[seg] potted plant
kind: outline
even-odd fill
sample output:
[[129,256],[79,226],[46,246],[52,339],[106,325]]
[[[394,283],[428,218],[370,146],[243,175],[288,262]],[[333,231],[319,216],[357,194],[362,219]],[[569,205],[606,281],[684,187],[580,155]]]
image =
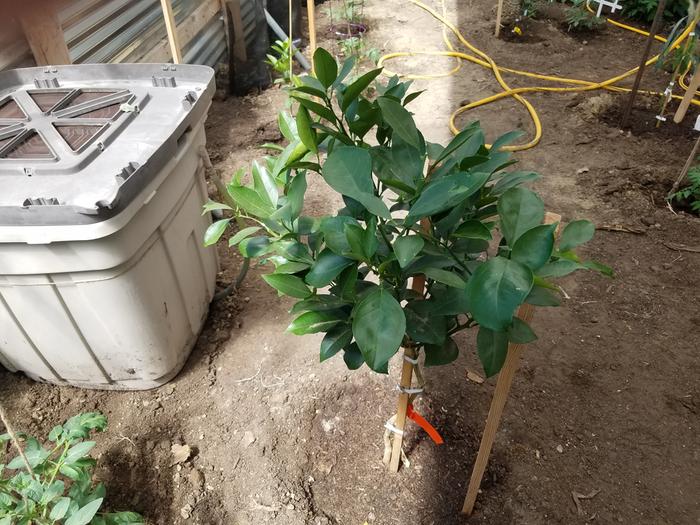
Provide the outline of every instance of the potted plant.
[[[420,92],[409,93],[410,82],[401,82],[395,77],[376,88],[376,98],[370,99],[364,93],[382,71],[375,68],[347,85],[343,82],[354,65],[350,59],[339,69],[330,53],[320,48],[314,55],[315,77],[304,77],[302,85],[291,90],[291,95],[299,104],[295,120],[281,114],[280,128],[290,142],[278,155],[252,167],[252,181],[245,185],[241,172],[226,186],[228,204],[209,203],[205,209],[228,209],[253,223],[229,238],[229,246],[237,246],[244,257],[258,258],[273,270],[262,278],[281,294],[295,299],[289,331],[297,335],[325,332],[320,349],[321,362],[340,353],[350,370],[366,365],[376,372],[387,373],[389,361],[402,345],[424,355],[426,367],[452,362],[459,354],[454,334],[467,329],[478,330],[476,349],[487,376],[495,375],[503,365],[509,341],[528,342],[535,337],[531,328],[514,314],[522,303],[546,306],[558,305],[558,288],[550,280],[583,268],[610,274],[610,269],[598,263],[581,260],[572,250],[593,237],[594,225],[584,220],[569,223],[555,240],[556,224],[542,225],[545,210],[542,198],[522,185],[539,177],[534,172],[505,170],[514,163],[503,147],[520,134],[509,132],[487,146],[478,121],[469,125],[444,146],[426,141],[406,107]],[[334,215],[312,216],[303,214],[307,177],[317,174],[342,197],[345,206]],[[215,222],[207,233],[206,243],[214,244],[230,224],[231,218]],[[410,286],[417,278],[424,279],[425,288]]]

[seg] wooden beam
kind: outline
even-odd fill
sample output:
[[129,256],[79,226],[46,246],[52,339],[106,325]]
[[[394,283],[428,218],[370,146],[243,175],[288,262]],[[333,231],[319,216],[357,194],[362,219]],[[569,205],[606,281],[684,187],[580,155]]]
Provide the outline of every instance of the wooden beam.
[[168,41],[173,63],[178,64],[182,63],[182,54],[178,36],[177,29],[170,0],[161,0],[161,5],[164,17]]
[[37,65],[49,65],[70,64],[71,61],[63,30],[57,15],[55,3],[46,0],[33,2],[19,13],[20,23]]
[[[218,0],[205,0],[197,9],[177,26],[177,33],[181,44],[185,46],[202,30],[211,19],[219,13],[220,6]],[[168,40],[163,40],[147,53],[143,57],[139,62],[154,63],[166,62],[172,56],[169,47],[170,45]]]
[[231,16],[233,36],[233,55],[237,62],[247,62],[247,55],[245,37],[245,28],[242,19],[240,0],[227,0],[226,4]]

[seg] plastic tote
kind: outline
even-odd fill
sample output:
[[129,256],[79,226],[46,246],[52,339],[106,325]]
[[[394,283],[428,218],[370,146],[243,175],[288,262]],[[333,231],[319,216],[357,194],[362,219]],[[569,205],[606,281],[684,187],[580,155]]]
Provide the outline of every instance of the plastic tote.
[[200,213],[207,196],[200,150],[205,143],[204,122],[213,92],[213,70],[203,66],[179,65],[128,64],[64,66],[12,70],[0,74],[0,363],[12,371],[22,371],[36,380],[93,388],[120,389],[148,389],[165,383],[180,371],[203,324],[214,291],[217,266],[215,250],[202,247],[203,234],[211,220]]

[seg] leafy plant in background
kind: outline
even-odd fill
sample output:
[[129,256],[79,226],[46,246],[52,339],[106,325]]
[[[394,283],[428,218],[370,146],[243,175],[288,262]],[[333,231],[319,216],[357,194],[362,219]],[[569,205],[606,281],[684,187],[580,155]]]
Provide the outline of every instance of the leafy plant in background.
[[380,51],[376,48],[371,48],[367,49],[364,39],[360,36],[356,37],[352,37],[340,40],[338,43],[342,54],[345,58],[354,58],[356,67],[355,70],[359,66],[363,59],[367,58],[369,60],[376,66],[380,57]]
[[290,40],[286,40],[277,40],[270,48],[273,54],[269,53],[266,55],[267,59],[265,62],[280,76],[274,80],[274,84],[293,85],[298,85],[299,81],[297,76],[292,73],[292,46]]
[[688,172],[687,176],[689,183],[689,185],[670,195],[670,199],[674,200],[678,202],[687,204],[691,210],[700,215],[700,166],[693,166]]
[[94,412],[74,416],[63,424],[53,428],[48,437],[49,445],[43,445],[33,437],[21,435],[23,442],[22,447],[28,466],[21,454],[11,459],[8,452],[12,440],[9,434],[0,435],[0,525],[47,525],[52,524],[75,525],[135,525],[144,523],[141,516],[132,512],[100,512],[106,492],[104,484],[94,482],[92,478],[95,460],[88,455],[96,442],[86,440],[93,431],[104,431],[108,421],[102,413]]
[[573,0],[572,6],[567,8],[565,12],[565,18],[569,31],[594,31],[601,28],[605,23],[604,18],[599,18],[586,9],[586,0]]
[[[559,305],[557,287],[549,280],[584,268],[610,273],[606,266],[582,261],[572,250],[593,237],[594,227],[588,220],[569,223],[555,242],[555,225],[542,225],[545,211],[541,197],[521,185],[538,177],[534,172],[505,171],[513,162],[502,147],[520,135],[509,132],[487,147],[478,121],[466,127],[447,146],[426,142],[406,107],[421,92],[408,93],[410,82],[401,82],[395,77],[377,89],[378,98],[368,99],[365,92],[382,71],[377,68],[346,84],[353,60],[346,61],[339,72],[334,58],[322,48],[313,55],[317,78],[305,77],[291,95],[299,103],[294,130],[284,118],[279,120],[283,134],[292,141],[267,167],[254,163],[249,185],[236,176],[226,189],[252,225],[238,232],[227,241],[246,257],[256,257],[275,269],[262,278],[281,294],[295,299],[289,331],[295,334],[325,333],[320,350],[321,362],[341,352],[350,370],[366,364],[374,371],[387,373],[389,360],[402,345],[424,352],[426,366],[450,363],[459,354],[453,335],[468,328],[477,328],[477,352],[489,377],[501,369],[509,342],[531,342],[536,335],[514,312],[524,302],[545,306]],[[334,215],[314,217],[303,214],[308,175],[316,172],[342,197],[345,206]],[[230,224],[229,219],[213,223],[207,235],[207,243],[217,239]],[[425,276],[426,290],[413,290],[409,284],[417,276]],[[228,207],[224,204],[208,203],[208,207]]]
[[[622,4],[623,8],[621,13],[626,17],[648,23],[652,22],[658,6],[658,0],[625,0]],[[664,14],[665,21],[676,21],[683,17],[686,13],[688,4],[687,0],[668,0],[665,7]]]

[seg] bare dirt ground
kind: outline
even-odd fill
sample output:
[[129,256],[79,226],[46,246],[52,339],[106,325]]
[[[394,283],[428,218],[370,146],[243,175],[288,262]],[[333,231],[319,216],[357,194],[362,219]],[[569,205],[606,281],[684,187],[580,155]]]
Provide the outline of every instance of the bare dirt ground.
[[[470,520],[458,516],[495,381],[478,384],[465,380],[465,369],[479,370],[471,336],[461,338],[461,357],[450,366],[427,370],[428,392],[416,406],[440,431],[447,442],[438,448],[412,426],[405,446],[412,465],[391,476],[381,466],[383,422],[395,411],[397,362],[387,378],[367,371],[348,372],[339,358],[318,365],[318,337],[285,334],[288,304],[263,283],[256,268],[237,295],[213,306],[210,319],[183,372],[168,386],[149,392],[93,392],[33,383],[20,375],[0,371],[0,392],[18,428],[44,434],[56,423],[80,411],[99,409],[110,417],[110,429],[99,440],[99,476],[108,482],[110,506],[141,511],[155,524],[377,524],[651,524],[700,524],[700,397],[697,335],[700,329],[700,254],[675,250],[672,243],[700,246],[700,219],[665,209],[662,199],[682,165],[694,139],[686,130],[653,130],[656,102],[635,112],[632,132],[617,129],[620,101],[597,93],[529,96],[544,122],[544,137],[539,147],[516,155],[522,169],[534,169],[544,176],[537,184],[549,208],[568,220],[585,216],[602,226],[624,227],[637,233],[600,230],[585,254],[615,267],[615,280],[585,273],[561,282],[570,297],[561,308],[537,311],[534,327],[541,337],[527,351],[514,385],[475,512]],[[557,18],[528,22],[524,39],[493,40],[491,2],[448,0],[448,12],[465,34],[504,66],[596,80],[636,66],[643,41],[611,27],[584,39],[566,34]],[[208,126],[209,146],[218,169],[227,174],[261,155],[260,144],[281,139],[274,125],[276,110],[284,104],[285,95],[273,88],[257,95],[213,103]],[[371,28],[366,37],[383,52],[442,48],[440,25],[418,9],[400,0],[368,0],[364,11]],[[415,84],[430,89],[411,105],[429,141],[448,141],[447,115],[462,102],[497,92],[490,71],[468,64],[456,76]],[[490,136],[518,127],[532,132],[526,112],[508,100],[465,115],[482,120]],[[330,212],[335,204],[322,182],[313,181],[306,213]],[[448,70],[446,59],[415,59],[391,63],[392,69],[408,72]],[[171,466],[171,444],[188,443],[196,452],[186,464]],[[234,276],[241,259],[221,248],[222,285]],[[579,516],[571,492],[598,494],[583,501]],[[649,84],[663,86],[668,79],[653,70],[647,75]],[[321,12],[320,31],[329,19]]]

